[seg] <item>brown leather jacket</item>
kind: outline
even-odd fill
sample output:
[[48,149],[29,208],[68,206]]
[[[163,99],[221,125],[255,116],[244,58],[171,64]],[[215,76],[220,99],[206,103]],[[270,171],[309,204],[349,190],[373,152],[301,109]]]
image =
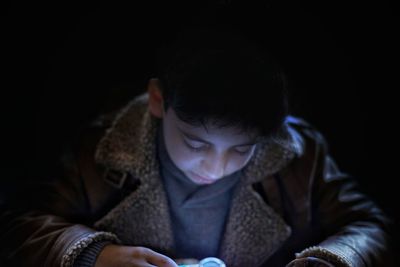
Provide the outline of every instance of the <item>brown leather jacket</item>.
[[[72,266],[75,259],[90,243],[105,240],[123,244],[145,246],[174,257],[173,240],[166,196],[160,179],[154,139],[159,121],[150,115],[146,106],[146,94],[132,101],[115,116],[104,117],[88,129],[77,146],[63,157],[63,172],[49,183],[39,185],[18,196],[27,200],[23,206],[9,204],[0,216],[1,266]],[[352,178],[339,170],[328,153],[326,143],[320,133],[307,123],[297,118],[289,117],[280,142],[267,140],[257,148],[255,155],[245,168],[244,174],[234,194],[219,254],[229,267],[250,266],[284,266],[296,257],[302,259],[310,256],[325,259],[337,266],[384,266],[384,257],[387,246],[387,219],[378,207],[357,189],[356,184]]]

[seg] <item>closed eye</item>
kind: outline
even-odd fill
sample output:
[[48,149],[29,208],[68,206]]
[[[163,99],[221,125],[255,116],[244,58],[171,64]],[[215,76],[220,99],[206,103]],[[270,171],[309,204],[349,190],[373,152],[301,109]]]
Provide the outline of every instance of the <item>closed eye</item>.
[[[197,138],[193,138],[181,130],[180,130],[182,135],[182,139],[185,146],[189,149],[194,152],[200,152],[209,148],[212,144]],[[244,156],[248,154],[252,151],[256,144],[252,142],[253,143],[249,143],[235,146],[232,151],[233,151],[241,156]]]
[[253,146],[249,145],[251,146],[243,146],[235,148],[235,151],[241,155],[245,155],[249,153],[252,149]]
[[191,150],[195,152],[199,152],[207,148],[208,145],[207,144],[203,144],[199,142],[195,141],[191,141],[191,142],[184,139],[183,139],[185,146],[189,148]]

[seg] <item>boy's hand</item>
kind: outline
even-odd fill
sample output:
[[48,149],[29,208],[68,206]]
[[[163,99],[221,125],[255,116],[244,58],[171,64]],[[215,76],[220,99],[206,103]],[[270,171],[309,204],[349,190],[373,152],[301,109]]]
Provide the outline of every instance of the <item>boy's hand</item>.
[[150,249],[143,247],[122,246],[118,245],[111,244],[104,247],[96,260],[95,267],[148,267],[152,266],[163,267],[179,267],[173,260],[168,257],[158,253]]

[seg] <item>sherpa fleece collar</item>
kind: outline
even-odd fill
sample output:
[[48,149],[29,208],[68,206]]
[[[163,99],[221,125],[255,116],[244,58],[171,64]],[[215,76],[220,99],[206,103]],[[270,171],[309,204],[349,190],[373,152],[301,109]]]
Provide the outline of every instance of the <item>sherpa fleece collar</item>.
[[[129,171],[145,183],[147,182],[142,179],[143,175],[155,170],[158,165],[155,154],[155,141],[157,129],[160,121],[151,115],[147,109],[147,104],[148,94],[142,94],[129,103],[117,116],[112,126],[106,133],[98,145],[95,157],[97,162],[118,170]],[[255,153],[244,170],[244,178],[245,183],[253,183],[258,182],[267,176],[277,172],[281,169],[296,155],[302,153],[302,145],[300,141],[296,139],[289,127],[284,127],[280,133],[279,139],[262,141],[256,149]]]
[[[112,169],[128,172],[134,177],[141,181],[141,185],[95,224],[97,228],[115,233],[124,244],[146,246],[167,254],[173,256],[173,248],[174,244],[166,194],[162,185],[156,153],[156,134],[160,121],[151,115],[147,108],[148,95],[144,94],[132,100],[119,114],[111,127],[99,143],[95,155],[96,162]],[[285,166],[298,154],[303,152],[301,143],[294,137],[289,128],[285,128],[281,134],[280,142],[272,141],[266,141],[259,144],[252,158],[243,171],[243,176],[232,199],[232,204],[220,250],[220,257],[230,266],[259,266],[290,234],[290,229],[278,214],[265,204],[257,193],[252,189],[251,185],[277,172]]]

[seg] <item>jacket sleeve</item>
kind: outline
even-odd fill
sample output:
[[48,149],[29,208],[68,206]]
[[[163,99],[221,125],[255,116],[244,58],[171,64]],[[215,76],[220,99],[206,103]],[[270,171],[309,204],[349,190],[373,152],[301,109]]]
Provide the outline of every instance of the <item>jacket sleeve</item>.
[[14,201],[9,200],[5,206],[1,208],[0,223],[0,238],[1,242],[0,257],[0,265],[9,266],[72,266],[75,259],[85,248],[94,242],[108,241],[118,242],[117,237],[111,233],[97,231],[89,227],[91,213],[81,175],[75,159],[73,153],[67,153],[62,160],[60,175],[56,179],[38,184],[32,184],[14,194]]
[[347,174],[340,171],[335,162],[329,154],[327,144],[324,138],[317,131],[312,134],[317,143],[315,147],[316,163],[313,170],[313,174],[311,201],[314,211],[314,215],[322,229],[323,235],[329,237],[317,245],[306,249],[296,255],[298,259],[310,257],[314,257],[324,259],[332,263],[336,266],[387,266],[384,262],[388,249],[388,233],[391,222],[384,214],[374,202],[360,191],[355,180]]

